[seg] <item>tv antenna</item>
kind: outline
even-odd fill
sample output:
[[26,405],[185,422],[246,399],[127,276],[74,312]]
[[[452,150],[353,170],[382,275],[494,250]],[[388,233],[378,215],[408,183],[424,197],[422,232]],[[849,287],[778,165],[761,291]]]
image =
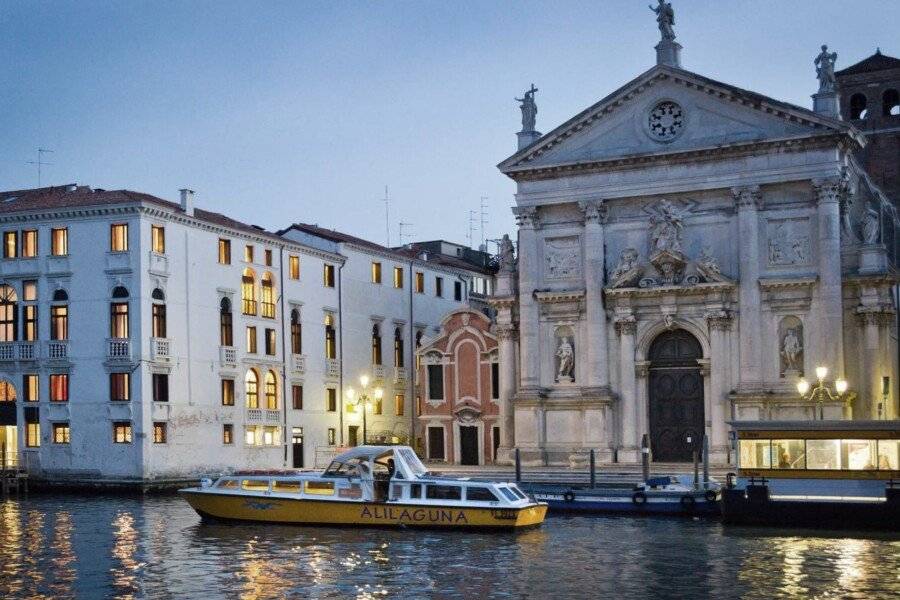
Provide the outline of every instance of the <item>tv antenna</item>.
[[41,166],[49,166],[54,163],[44,162],[43,159],[43,155],[47,153],[53,153],[54,151],[49,149],[39,148],[37,150],[37,161],[27,161],[26,164],[37,165],[38,184],[38,188],[42,187],[41,186],[42,172]]
[[468,232],[467,237],[469,244],[470,249],[473,243],[473,230],[477,228],[476,224],[476,218],[475,216],[477,211],[473,210],[468,210]]
[[385,185],[385,194],[383,200],[385,204],[385,213],[386,235],[386,247],[390,247],[390,237],[389,214],[389,200],[388,187],[389,186]]
[[485,244],[485,225],[487,221],[487,204],[488,196],[480,196],[480,218],[481,240],[481,244],[479,247],[480,250]]
[[404,237],[413,237],[413,232],[404,233],[404,227],[411,228],[413,225],[413,223],[403,222],[402,221],[398,223],[399,234],[398,232],[399,240],[399,245],[402,246],[404,245]]

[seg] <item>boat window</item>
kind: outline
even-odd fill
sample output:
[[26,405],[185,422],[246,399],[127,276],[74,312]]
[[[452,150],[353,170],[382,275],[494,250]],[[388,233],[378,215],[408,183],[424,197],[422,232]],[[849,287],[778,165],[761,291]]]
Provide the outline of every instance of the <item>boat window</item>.
[[273,491],[285,493],[300,493],[301,489],[301,482],[297,481],[287,481],[275,480],[272,487]]
[[501,487],[499,488],[498,488],[503,495],[509,500],[514,502],[518,499],[517,498],[514,493],[507,488],[505,487]]
[[897,470],[900,463],[900,440],[878,440],[878,470]]
[[338,497],[343,498],[358,499],[362,497],[362,490],[360,484],[350,484],[350,486],[346,488],[338,488]]
[[227,479],[225,480],[220,480],[216,487],[219,488],[238,488],[238,480]]
[[418,476],[425,475],[428,471],[424,465],[413,451],[413,450],[407,447],[395,448],[395,450],[400,456],[413,475]]
[[740,440],[740,464],[741,468],[771,468],[770,451],[770,440]]
[[269,487],[269,480],[262,480],[246,479],[242,481],[242,488],[246,490],[257,491],[268,491]]
[[874,470],[876,467],[876,440],[841,440],[841,464],[844,469],[855,470]]
[[807,450],[807,468],[812,469],[827,469],[836,470],[841,468],[840,461],[840,440],[832,439],[809,439],[806,444]]
[[410,487],[409,498],[421,498],[421,492],[422,484],[411,484]]
[[800,439],[776,439],[771,441],[771,465],[775,465],[775,468],[782,469],[806,469],[806,457],[804,440]]
[[402,498],[403,492],[403,485],[393,485],[391,488],[391,500],[396,500]]
[[512,492],[521,499],[527,499],[527,497],[518,487],[514,485],[510,485],[509,487]]
[[456,486],[428,484],[426,488],[426,498],[429,499],[452,500],[461,500],[461,487]]
[[334,482],[326,481],[305,481],[304,490],[306,494],[319,495],[334,495]]
[[498,501],[498,499],[494,493],[488,488],[484,487],[466,487],[466,499],[476,501]]

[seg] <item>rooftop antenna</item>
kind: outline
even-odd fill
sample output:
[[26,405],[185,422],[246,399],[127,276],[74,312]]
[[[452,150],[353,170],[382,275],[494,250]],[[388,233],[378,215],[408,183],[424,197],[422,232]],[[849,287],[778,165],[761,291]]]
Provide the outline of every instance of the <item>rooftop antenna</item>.
[[41,186],[42,173],[41,166],[49,166],[53,163],[43,162],[42,158],[44,154],[49,153],[53,153],[54,151],[49,149],[39,148],[38,147],[37,152],[38,156],[37,161],[27,161],[26,165],[27,164],[37,165],[38,183],[38,188],[42,187]]
[[487,214],[487,204],[488,196],[480,196],[480,218],[481,240],[481,244],[479,248],[480,249],[485,246],[485,227]]
[[389,186],[385,185],[385,195],[383,201],[385,204],[385,212],[386,234],[386,247],[390,247],[390,237],[389,214],[389,200],[388,187]]
[[475,224],[476,220],[475,216],[477,212],[474,210],[469,210],[468,227],[468,232],[467,237],[469,244],[470,249],[473,243],[473,230],[477,228]]
[[402,246],[404,245],[404,237],[413,237],[413,232],[405,233],[404,231],[404,227],[412,228],[413,223],[403,222],[402,221],[398,223],[399,234],[398,232],[399,240],[399,245]]

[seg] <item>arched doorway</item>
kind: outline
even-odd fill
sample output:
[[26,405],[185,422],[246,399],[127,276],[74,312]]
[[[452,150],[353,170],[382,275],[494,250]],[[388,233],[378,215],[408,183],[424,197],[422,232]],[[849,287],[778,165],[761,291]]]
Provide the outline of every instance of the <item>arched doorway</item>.
[[654,460],[661,462],[679,462],[692,460],[692,449],[700,449],[700,441],[704,432],[704,408],[703,383],[697,359],[702,358],[702,348],[697,339],[685,330],[679,329],[662,333],[653,341],[649,351],[650,366],[649,381],[649,418],[650,442]]
[[16,406],[17,394],[14,385],[8,381],[0,379],[0,469],[16,467],[17,461],[17,419]]

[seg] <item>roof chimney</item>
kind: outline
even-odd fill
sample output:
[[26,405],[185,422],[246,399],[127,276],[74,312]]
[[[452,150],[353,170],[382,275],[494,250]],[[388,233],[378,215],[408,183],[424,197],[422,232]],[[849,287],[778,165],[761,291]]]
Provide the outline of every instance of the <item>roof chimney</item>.
[[189,189],[180,189],[181,201],[181,207],[185,214],[189,216],[194,216],[194,206],[193,208],[194,191]]

